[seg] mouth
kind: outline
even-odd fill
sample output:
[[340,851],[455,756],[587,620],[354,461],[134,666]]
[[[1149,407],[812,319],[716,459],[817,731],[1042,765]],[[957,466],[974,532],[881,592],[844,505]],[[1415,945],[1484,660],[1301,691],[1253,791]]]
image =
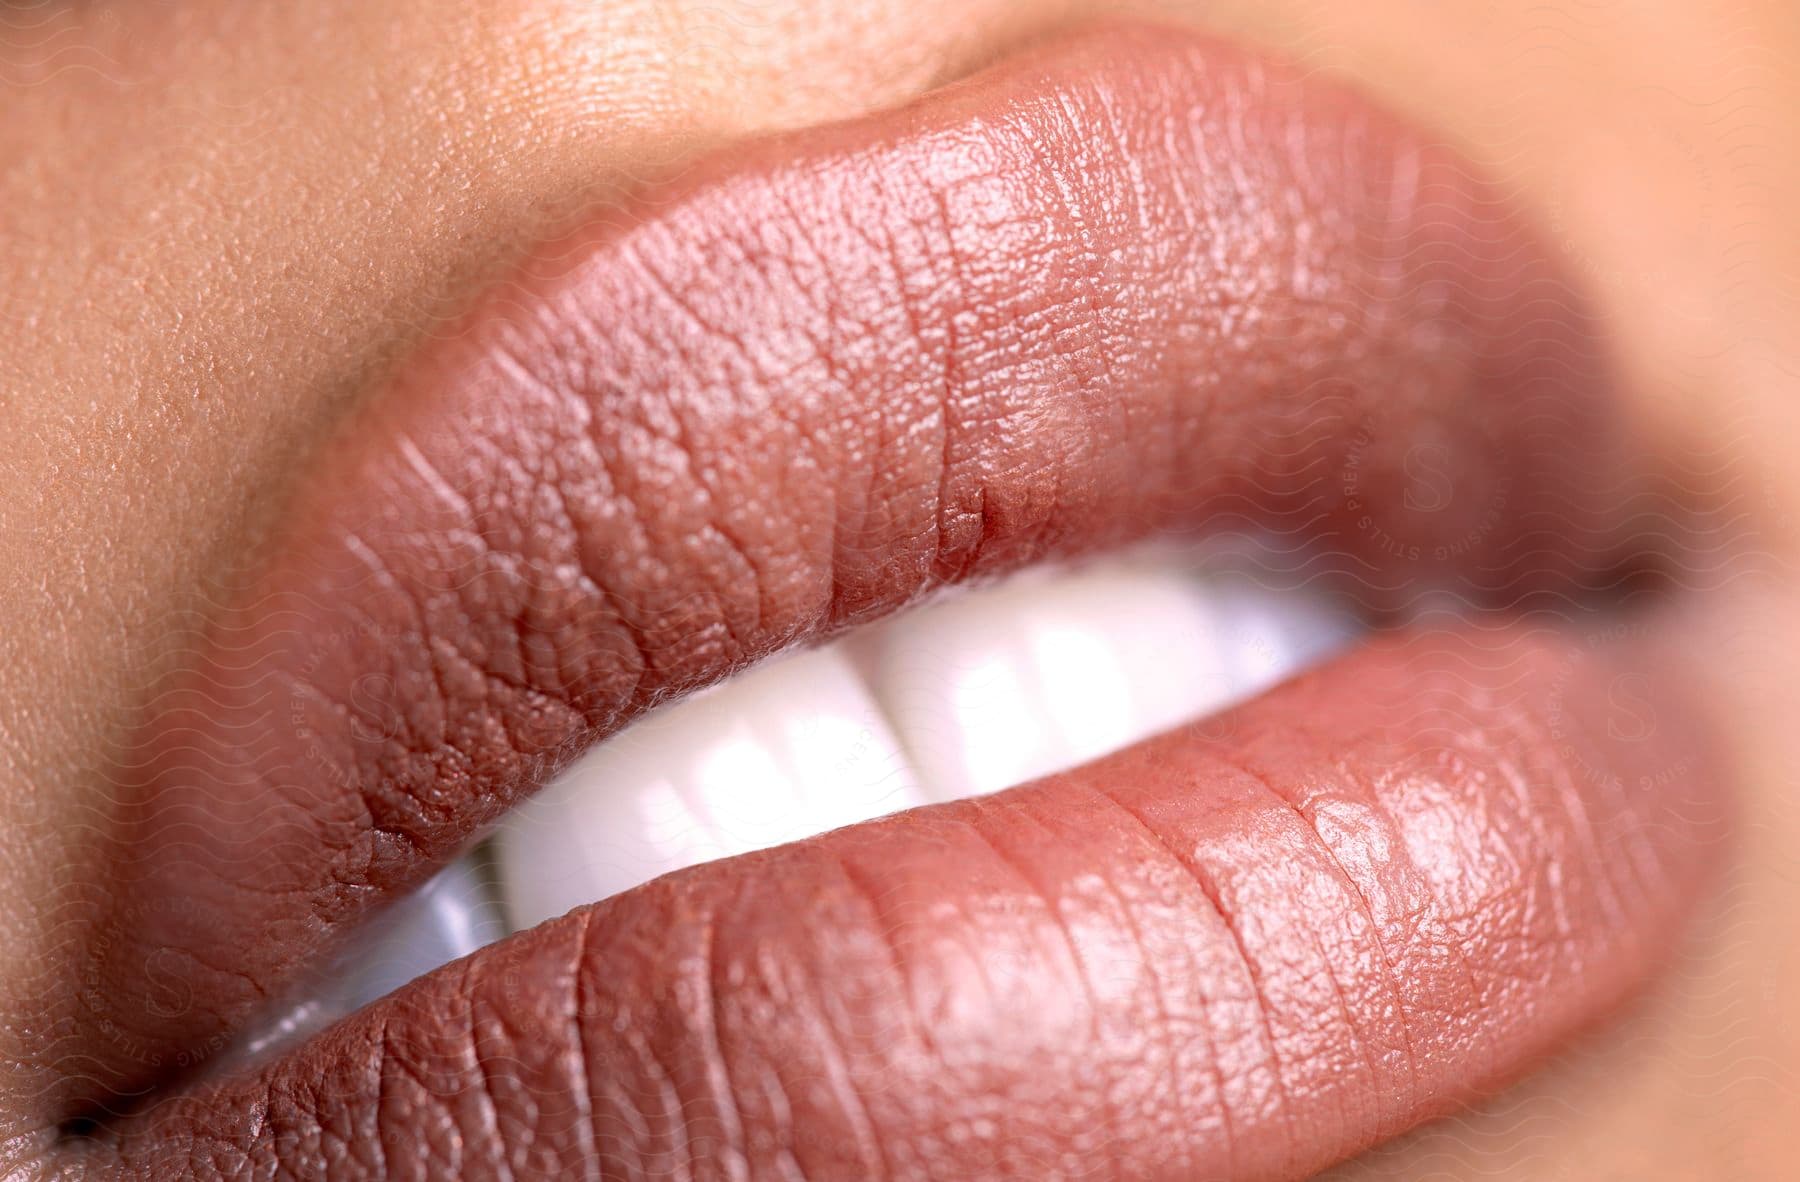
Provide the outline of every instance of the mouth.
[[[1461,159],[1330,85],[1180,32],[1096,30],[1031,49],[908,107],[733,149],[555,241],[418,355],[319,455],[268,553],[146,718],[126,757],[110,902],[88,918],[66,1044],[91,1067],[43,1086],[74,1154],[144,1177],[204,1158],[250,1174],[298,1159],[354,1177],[407,1161],[426,1171],[969,1176],[1276,1177],[1312,1171],[1500,1086],[1615,1006],[1662,958],[1718,850],[1725,809],[1692,707],[1632,627],[1582,613],[1661,535],[1651,471],[1607,385],[1597,328],[1549,253]],[[180,1079],[242,1040],[360,924],[481,842],[515,933],[386,994],[280,1052]],[[1250,532],[1308,556],[1304,595],[1192,576],[1166,546]],[[906,612],[926,596],[1011,575],[1011,582]],[[1156,557],[1082,564],[1151,538]],[[483,885],[463,867],[463,913],[479,915]],[[1423,602],[1462,604],[1461,619],[1421,621]]]

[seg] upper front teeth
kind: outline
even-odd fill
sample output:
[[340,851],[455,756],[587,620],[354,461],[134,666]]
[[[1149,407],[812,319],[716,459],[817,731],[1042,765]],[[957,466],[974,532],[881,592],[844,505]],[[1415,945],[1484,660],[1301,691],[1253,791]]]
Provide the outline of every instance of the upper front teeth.
[[1244,698],[1305,663],[1335,635],[1318,608],[1301,597],[1260,592],[1192,574],[1170,561],[1119,560],[1094,569],[1027,579],[939,604],[879,626],[847,641],[925,783],[953,798],[992,792],[1078,765]]
[[683,867],[772,845],[925,803],[992,791],[1079,764],[1250,695],[1313,660],[1348,637],[1350,622],[1304,594],[1260,589],[1241,570],[1200,576],[1178,559],[1139,556],[1076,572],[1046,572],[941,601],[818,650],[774,659],[719,686],[658,709],[586,754],[506,820],[489,849],[510,924],[495,916],[483,858],[462,858],[419,893],[376,917],[309,996],[240,1043],[231,1063],[282,1046],[482,943]]
[[507,820],[496,841],[507,912],[515,928],[526,927],[682,867],[781,843],[929,801],[887,720],[840,646],[771,660],[718,687],[654,711],[615,737],[592,749]]
[[512,926],[528,927],[675,869],[788,841],[924,803],[993,791],[1081,763],[1255,692],[1318,656],[1346,634],[1345,622],[1302,594],[1260,591],[1239,580],[1201,579],[1174,561],[1137,558],[1079,572],[1037,577],[934,604],[820,650],[771,661],[705,693],[662,707],[588,753],[506,820],[496,839],[499,878]]

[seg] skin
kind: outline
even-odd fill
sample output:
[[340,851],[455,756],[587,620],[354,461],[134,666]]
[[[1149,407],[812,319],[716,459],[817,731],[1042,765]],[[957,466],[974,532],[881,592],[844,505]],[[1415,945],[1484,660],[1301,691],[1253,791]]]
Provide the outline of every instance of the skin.
[[[264,533],[290,477],[324,433],[372,392],[399,357],[577,208],[677,170],[697,153],[759,131],[807,125],[910,97],[1089,12],[1078,5],[1011,3],[867,5],[318,3],[301,7],[151,0],[129,4],[18,4],[0,13],[0,383],[12,445],[0,463],[0,888],[0,1060],[19,1060],[27,997],[59,954],[58,906],[91,880],[110,810],[108,763],[147,684],[182,650],[184,628],[217,601],[221,577]],[[1784,579],[1800,488],[1782,461],[1795,424],[1789,335],[1800,255],[1790,211],[1800,190],[1795,70],[1800,28],[1788,7],[1390,5],[1358,13],[1303,2],[1139,7],[1283,53],[1348,79],[1431,128],[1494,174],[1588,278],[1643,432],[1728,502],[1750,540],[1740,574],[1708,566],[1681,572],[1697,593],[1680,632],[1710,654],[1708,685],[1741,775],[1742,848],[1687,962],[1622,1024],[1484,1110],[1419,1134],[1359,1167],[1403,1176],[1481,1172],[1524,1177],[1787,1177],[1800,1141],[1788,1117],[1800,1051],[1794,850],[1800,822],[1792,791],[1800,744],[1778,707],[1791,699],[1800,610]]]

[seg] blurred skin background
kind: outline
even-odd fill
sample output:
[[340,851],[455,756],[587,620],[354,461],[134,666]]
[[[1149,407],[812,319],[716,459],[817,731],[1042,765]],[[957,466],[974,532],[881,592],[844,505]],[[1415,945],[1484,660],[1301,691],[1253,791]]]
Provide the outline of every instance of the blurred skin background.
[[1800,689],[1800,608],[1786,577],[1800,506],[1800,336],[1800,9],[1785,3],[1316,4],[1308,0],[1130,5],[983,0],[881,2],[556,0],[245,3],[240,0],[17,0],[0,8],[0,664],[0,1062],[19,1055],[23,982],[58,956],[57,899],[92,870],[109,803],[102,768],[138,693],[172,657],[169,638],[205,608],[236,556],[255,544],[308,451],[474,291],[583,207],[673,172],[705,150],[770,129],[806,126],[908,99],[1070,23],[1127,13],[1187,23],[1351,81],[1463,151],[1508,188],[1592,290],[1640,425],[1706,489],[1730,502],[1750,558],[1730,577],[1710,575],[1691,619],[1741,774],[1743,821],[1735,865],[1684,961],[1632,1015],[1475,1114],[1434,1126],[1345,1169],[1346,1176],[1577,1178],[1792,1178],[1800,1148],[1800,732],[1790,717]]

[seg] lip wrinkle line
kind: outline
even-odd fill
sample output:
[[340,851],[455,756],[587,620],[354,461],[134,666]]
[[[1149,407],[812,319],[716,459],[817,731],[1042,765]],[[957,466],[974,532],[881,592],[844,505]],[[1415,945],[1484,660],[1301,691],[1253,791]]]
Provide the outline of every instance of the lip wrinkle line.
[[[227,1039],[380,900],[415,886],[583,749],[654,706],[788,646],[883,616],[940,584],[1110,548],[1161,529],[1251,528],[1308,543],[1373,608],[1406,610],[1424,586],[1502,604],[1539,589],[1574,595],[1632,547],[1639,469],[1624,445],[1591,315],[1549,252],[1467,162],[1326,82],[1171,29],[1117,27],[1043,44],[908,108],[737,146],[553,244],[416,356],[318,459],[252,586],[146,714],[128,755],[106,891],[70,973],[94,985],[46,1007],[46,1025],[90,1070],[41,1080],[46,1126],[162,1087],[168,1098],[95,1134],[132,1164],[231,1134],[246,1093],[179,1087],[170,1065]],[[696,1055],[685,1009],[651,991],[650,972],[680,973],[654,940],[682,942],[732,888],[741,937],[791,955],[794,980],[817,985],[834,950],[854,959],[866,931],[790,930],[850,918],[809,850],[894,845],[921,880],[890,883],[922,915],[947,900],[982,916],[980,884],[1010,900],[1003,878],[963,880],[942,848],[977,809],[945,805],[673,876],[610,902],[582,971],[597,1008],[617,1002],[662,1054]],[[1423,1025],[1415,1031],[1441,1079],[1410,1107],[1329,1077],[1344,1062],[1305,985],[1265,965],[1295,1013],[1270,1008],[1293,1095],[1330,1094],[1349,1116],[1285,1156],[1257,1137],[1258,1103],[1227,1095],[1244,1153],[1276,1176],[1428,1114],[1427,1100],[1506,1078],[1638,981],[1681,912],[1653,882],[1623,923],[1577,933],[1598,968],[1590,986],[1514,994],[1461,1051]],[[490,994],[508,971],[532,981],[571,955],[556,923],[511,938],[394,996],[245,1083],[273,1090],[264,1128],[296,1130],[339,1101],[306,1089],[328,1082],[360,1097],[371,1021],[392,1023],[385,1083],[401,1090],[363,1136],[402,1137],[393,1117],[462,1137],[466,1100],[432,1090],[467,1083],[429,1053],[451,1036],[432,1021],[477,998],[521,1032],[539,1028],[530,996]],[[1169,833],[1205,843],[1222,900],[1279,944],[1287,922],[1357,955],[1368,926],[1349,910],[1294,917],[1299,891],[1346,902],[1293,826],[1222,773],[1198,779],[1205,746],[1154,741],[1093,765]],[[974,1070],[844,1033],[857,1053],[908,1084],[883,1100],[882,1128],[959,1167],[919,1105],[969,1110],[1021,1140],[967,1145],[1005,1175],[1044,1131],[980,1108]],[[1016,1053],[1058,1063],[1054,994],[945,1038],[996,1057],[1028,1116],[1055,1124]],[[1522,841],[1556,821],[1420,772],[1445,831],[1470,845],[1433,852],[1445,874],[1479,879],[1483,816]],[[1069,878],[1105,872],[1132,886],[1116,827],[1082,833],[1079,807],[1040,787],[1041,821],[1067,840],[1029,855]],[[1663,814],[1685,779],[1640,802],[1661,827],[1618,821],[1683,890],[1695,882],[1711,799]],[[809,1037],[751,995],[776,986],[745,961],[745,994],[718,1001],[737,1025],[717,1056],[776,1071],[785,1030],[802,1062]],[[1286,889],[1243,832],[1210,829],[1175,793],[1186,777],[1229,804],[1215,819],[1272,826],[1298,844]],[[555,1099],[567,1086],[567,1048],[501,1047],[507,1086]],[[1480,648],[1465,690],[1509,669],[1562,676],[1561,650],[1522,643]],[[150,1015],[141,1004],[141,965],[172,949],[190,966],[181,1012]],[[698,1168],[615,1110],[585,1130],[670,1169]],[[1060,970],[1032,952],[1042,917],[1022,912],[990,933],[1025,962],[1024,995]],[[1455,483],[1448,501],[1421,503],[1412,444],[1425,438]],[[930,947],[902,971],[966,1008],[981,1011]],[[876,975],[863,999],[821,993],[879,1027],[902,996]],[[1490,754],[1505,729],[1473,698],[1448,715]],[[1422,866],[1389,866],[1360,886],[1447,892]],[[549,1109],[527,1154],[555,1158],[576,1134]],[[1578,781],[1565,749],[1505,749]],[[1314,767],[1276,745],[1251,755],[1292,776]],[[1457,701],[1444,669],[1421,655],[1430,692]],[[614,1054],[599,1015],[586,1031],[597,1065]],[[589,962],[608,955],[638,966],[615,984]],[[1349,717],[1342,686],[1317,692],[1319,708]],[[1404,161],[1416,195],[1396,209],[1391,186]],[[1153,1060],[1196,1053],[1183,1044],[1141,1048]],[[1227,1043],[1220,1061],[1249,1069],[1256,1057]],[[795,1098],[827,1134],[838,1117]],[[1646,757],[1607,749],[1594,766]]]
[[[1726,818],[1710,780],[1660,781],[1651,774],[1703,749],[1663,680],[1651,706],[1667,724],[1643,739],[1607,736],[1611,686],[1638,671],[1628,657],[1528,627],[1479,623],[1381,638],[1223,714],[996,796],[936,805],[666,876],[520,934],[391,995],[260,1071],[169,1099],[96,1142],[131,1177],[154,1177],[255,1110],[275,1132],[243,1148],[247,1169],[272,1169],[278,1149],[318,1125],[397,1150],[426,1128],[476,1140],[492,1104],[528,1126],[535,1173],[708,1171],[728,1153],[759,1178],[796,1161],[808,1177],[860,1177],[867,1129],[923,1177],[1069,1176],[1093,1164],[1098,1135],[1119,1157],[1119,1178],[1296,1178],[1498,1088],[1619,1003],[1660,959],[1716,860]],[[1384,856],[1349,861],[1284,799],[1302,787],[1361,809],[1390,828]],[[1588,846],[1588,824],[1601,828],[1601,850],[1651,843],[1660,861],[1615,911],[1608,863]],[[1528,775],[1526,801],[1496,797],[1494,783],[1555,768],[1591,770],[1570,810],[1559,775]],[[1555,702],[1570,720],[1565,738],[1517,728],[1513,715]],[[1085,943],[1096,924],[1140,934],[1130,945]],[[1125,914],[1089,909],[1096,874]],[[566,1004],[571,971],[582,1003],[572,1036]],[[380,1173],[352,1157],[333,1166],[351,1179]],[[1110,951],[1100,976],[1069,954]],[[462,1031],[466,1014],[480,1014],[474,1060]],[[1557,889],[1565,910],[1518,903]],[[1646,789],[1617,798],[1606,777]],[[603,1094],[586,1089],[590,1073],[613,1082]],[[1172,1063],[1189,1089],[1169,1093]],[[848,1070],[847,1088],[817,1085]],[[1240,769],[1265,766],[1269,786]]]

